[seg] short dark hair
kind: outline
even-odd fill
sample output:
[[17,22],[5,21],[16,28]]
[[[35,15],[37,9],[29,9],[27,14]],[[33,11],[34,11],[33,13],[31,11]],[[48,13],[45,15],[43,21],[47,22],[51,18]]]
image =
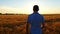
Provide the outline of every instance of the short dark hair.
[[33,11],[36,12],[40,11],[39,10],[39,6],[38,5],[34,5],[33,7]]

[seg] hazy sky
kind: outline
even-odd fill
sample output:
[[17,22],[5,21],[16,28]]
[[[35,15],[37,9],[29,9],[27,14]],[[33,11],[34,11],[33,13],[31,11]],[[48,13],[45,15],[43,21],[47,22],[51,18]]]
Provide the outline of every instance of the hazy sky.
[[39,12],[39,13],[44,14],[60,14],[60,0],[0,0],[0,13],[18,13],[29,14],[33,12],[32,8],[34,4],[35,5],[38,5],[40,9]]

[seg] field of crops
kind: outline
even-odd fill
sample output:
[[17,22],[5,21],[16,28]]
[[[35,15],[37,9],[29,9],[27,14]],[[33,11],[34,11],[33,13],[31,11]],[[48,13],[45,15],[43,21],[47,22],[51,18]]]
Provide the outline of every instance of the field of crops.
[[[26,34],[26,27],[27,19],[28,15],[22,14],[18,14],[20,15],[0,15],[0,34]],[[60,14],[47,14],[49,15],[45,14],[47,15],[43,15],[45,20],[45,25],[46,27],[42,29],[43,32],[41,33],[46,34],[60,34]],[[29,28],[29,30],[30,30],[30,29]]]

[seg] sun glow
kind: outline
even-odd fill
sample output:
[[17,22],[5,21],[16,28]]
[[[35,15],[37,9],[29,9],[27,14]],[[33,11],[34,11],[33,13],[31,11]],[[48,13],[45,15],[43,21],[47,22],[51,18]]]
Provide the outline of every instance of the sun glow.
[[44,6],[42,4],[31,2],[33,3],[28,3],[22,7],[20,8],[16,8],[5,6],[0,7],[0,11],[2,11],[4,13],[16,13],[25,14],[29,14],[33,13],[33,7],[34,5],[38,5],[40,9],[39,8],[39,13],[44,13],[43,10],[45,10]]
[[[41,13],[41,14],[60,14],[60,4],[59,4],[59,1],[56,1],[56,0],[53,1],[51,0],[51,1],[50,0],[10,0],[10,1],[9,0],[0,1],[0,13],[18,13],[18,14],[30,14],[33,13],[33,7],[34,5],[38,5],[39,6],[39,13]],[[52,2],[51,2],[52,1]],[[54,2],[55,1],[55,2]]]
[[43,5],[36,2],[31,2],[33,3],[29,3],[27,4],[22,8],[24,13],[29,14],[33,13],[33,7],[34,5],[38,5],[40,9],[39,8],[39,13],[45,13],[42,11],[46,9],[45,8]]

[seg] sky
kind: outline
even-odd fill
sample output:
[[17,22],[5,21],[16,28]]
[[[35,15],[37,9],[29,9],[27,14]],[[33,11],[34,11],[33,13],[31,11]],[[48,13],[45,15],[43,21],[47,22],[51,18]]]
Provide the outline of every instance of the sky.
[[39,13],[42,14],[60,14],[60,0],[0,0],[0,13],[12,13],[25,14],[29,14],[33,13],[33,7],[34,5],[38,5],[40,9],[39,8]]

